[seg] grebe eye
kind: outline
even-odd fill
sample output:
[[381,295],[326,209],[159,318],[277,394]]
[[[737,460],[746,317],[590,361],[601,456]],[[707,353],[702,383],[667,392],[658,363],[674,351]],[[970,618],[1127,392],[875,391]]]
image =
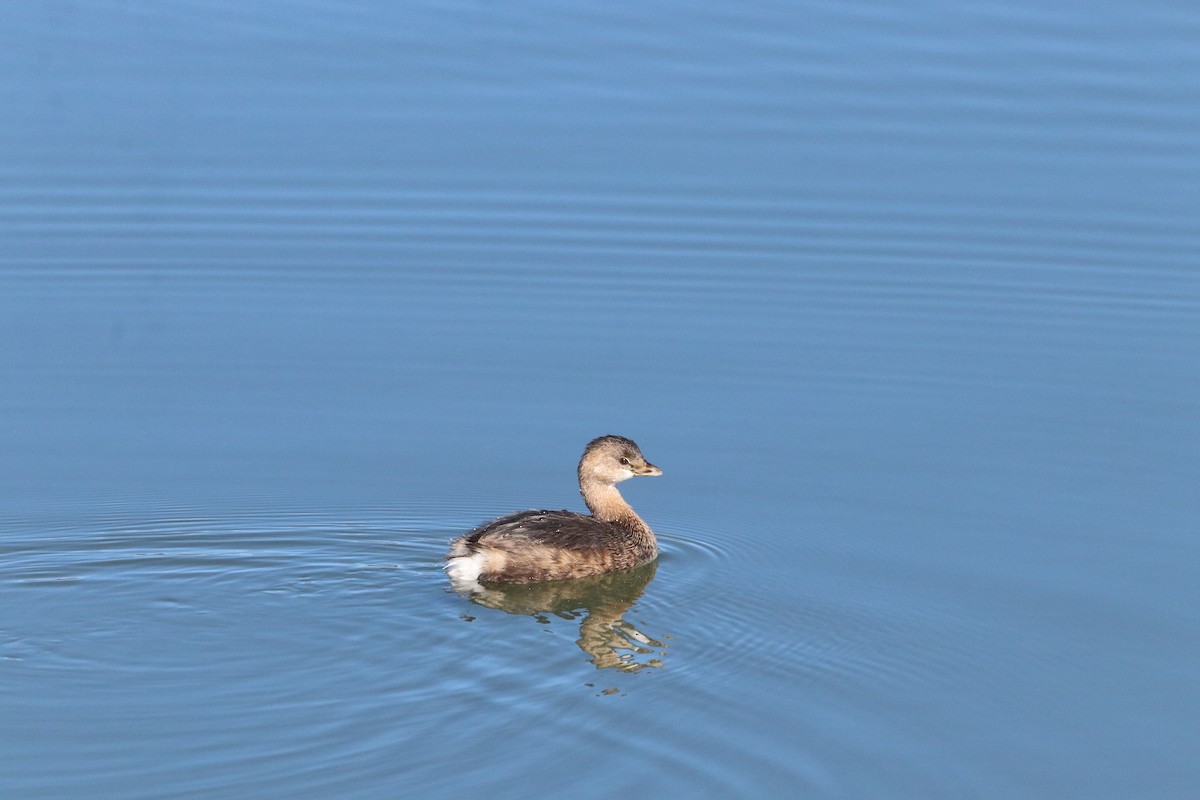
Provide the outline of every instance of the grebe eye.
[[619,462],[623,465],[629,465],[629,459],[625,457],[621,457]]

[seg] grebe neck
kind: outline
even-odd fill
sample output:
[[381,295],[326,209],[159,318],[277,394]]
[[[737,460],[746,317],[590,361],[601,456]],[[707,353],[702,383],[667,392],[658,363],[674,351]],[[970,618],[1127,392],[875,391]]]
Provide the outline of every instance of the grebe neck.
[[643,531],[649,533],[650,529],[625,500],[614,485],[595,481],[583,481],[580,486],[580,491],[586,505],[596,519]]

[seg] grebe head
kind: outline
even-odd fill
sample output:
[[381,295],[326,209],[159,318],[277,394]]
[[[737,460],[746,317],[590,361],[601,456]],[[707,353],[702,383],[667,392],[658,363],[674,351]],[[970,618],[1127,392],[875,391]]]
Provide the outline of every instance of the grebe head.
[[578,472],[581,485],[586,482],[598,482],[603,484],[612,485],[636,476],[658,476],[662,474],[661,469],[647,462],[636,443],[624,437],[610,435],[597,438],[588,444],[579,463]]

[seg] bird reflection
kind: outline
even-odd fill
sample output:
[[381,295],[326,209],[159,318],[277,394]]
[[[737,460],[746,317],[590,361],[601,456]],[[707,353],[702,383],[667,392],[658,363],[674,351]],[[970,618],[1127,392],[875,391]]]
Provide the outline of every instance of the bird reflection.
[[615,669],[633,673],[648,667],[662,667],[662,661],[654,655],[664,655],[667,646],[664,642],[646,635],[621,617],[633,606],[655,574],[657,561],[633,569],[568,580],[529,584],[496,584],[479,586],[464,595],[475,604],[517,615],[529,615],[544,623],[550,623],[550,615],[569,620],[580,619],[580,637],[576,642],[598,669]]

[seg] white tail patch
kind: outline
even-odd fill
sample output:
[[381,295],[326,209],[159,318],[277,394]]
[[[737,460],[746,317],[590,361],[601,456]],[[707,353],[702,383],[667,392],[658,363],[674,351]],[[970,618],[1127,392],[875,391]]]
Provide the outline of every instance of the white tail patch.
[[478,579],[484,568],[485,556],[480,552],[474,552],[465,555],[453,556],[448,560],[443,568],[450,579],[452,587],[456,592],[477,592],[483,589]]

